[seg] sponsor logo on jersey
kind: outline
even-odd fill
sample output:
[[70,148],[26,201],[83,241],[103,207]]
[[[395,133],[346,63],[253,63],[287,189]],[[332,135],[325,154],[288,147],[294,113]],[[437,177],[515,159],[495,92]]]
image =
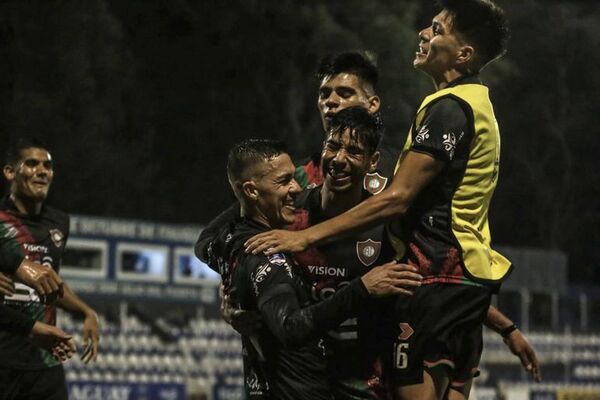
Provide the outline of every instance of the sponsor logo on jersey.
[[26,304],[37,303],[41,302],[40,298],[36,291],[32,288],[24,284],[15,281],[15,293],[12,295],[4,297],[4,304],[10,305],[14,304],[16,305],[26,303]]
[[270,263],[276,265],[284,265],[288,262],[287,261],[285,257],[282,253],[277,253],[268,257]]
[[381,241],[374,241],[370,239],[365,240],[367,241],[358,241],[356,244],[356,252],[359,259],[363,265],[368,266],[372,265],[376,261],[379,256],[381,248]]
[[403,341],[409,339],[412,335],[414,333],[414,329],[407,323],[399,323],[400,333],[398,336],[398,339]]
[[415,142],[420,143],[418,144],[422,143],[429,138],[429,129],[426,125],[422,125],[418,133],[415,138]]
[[[328,280],[325,282],[318,283],[314,283],[311,287],[311,293],[313,300],[317,301],[321,301],[326,299],[334,295],[336,291],[350,284],[350,282],[345,280],[337,283]],[[328,285],[323,287],[323,284]]]
[[263,383],[256,373],[252,368],[247,375],[246,380],[246,385],[251,395],[264,395],[268,392],[269,388],[268,386],[268,382],[265,381],[263,386]]
[[269,263],[265,263],[257,268],[256,272],[254,275],[254,282],[260,283],[264,280],[271,270],[272,269],[270,264]]
[[346,268],[334,267],[322,266],[312,265],[307,266],[308,270],[311,274],[322,276],[329,276],[342,277],[346,276]]
[[25,250],[29,253],[39,253],[46,254],[49,252],[48,247],[43,245],[29,244],[24,244],[23,246]]
[[52,229],[49,231],[51,239],[56,247],[61,248],[64,244],[64,234],[58,229]]
[[452,132],[447,132],[449,133],[442,135],[444,149],[448,154],[448,155],[451,161],[452,160],[455,152],[456,146],[457,141],[454,133]]
[[380,193],[385,187],[389,178],[383,176],[376,172],[374,173],[367,173],[363,181],[363,185],[364,189],[374,195]]
[[[285,257],[282,253],[277,253],[268,257],[269,263],[276,266],[280,267],[284,267],[286,272],[290,278],[293,278],[292,268]],[[271,271],[269,269],[267,272]]]

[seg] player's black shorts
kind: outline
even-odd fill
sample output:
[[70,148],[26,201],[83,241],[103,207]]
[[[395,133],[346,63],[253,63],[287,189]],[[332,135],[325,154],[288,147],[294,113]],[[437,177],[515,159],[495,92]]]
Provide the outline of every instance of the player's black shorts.
[[411,297],[402,296],[398,298],[394,310],[396,323],[390,351],[386,353],[386,378],[388,385],[403,386],[422,383],[424,368],[443,366],[447,367],[452,387],[459,388],[468,380],[478,374],[478,368],[483,344],[482,339],[482,324],[489,308],[492,293],[487,287],[453,284],[430,284],[418,288]]
[[68,396],[65,379],[64,371],[62,365],[52,367],[38,370],[25,370],[0,368],[0,400],[67,400]]

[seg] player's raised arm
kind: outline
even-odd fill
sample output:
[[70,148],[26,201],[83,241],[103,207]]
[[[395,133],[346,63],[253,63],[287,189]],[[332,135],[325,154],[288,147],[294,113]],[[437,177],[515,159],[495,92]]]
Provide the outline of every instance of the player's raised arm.
[[389,218],[401,216],[406,212],[418,194],[441,170],[445,164],[427,154],[409,151],[401,162],[392,182],[391,186],[376,196],[369,198],[345,213],[302,231],[291,232],[280,230],[274,230],[257,235],[247,241],[246,246],[247,251],[257,255],[263,251],[266,255],[284,251],[296,252],[302,251],[311,246],[322,244],[336,239],[344,235],[359,231],[382,222]]

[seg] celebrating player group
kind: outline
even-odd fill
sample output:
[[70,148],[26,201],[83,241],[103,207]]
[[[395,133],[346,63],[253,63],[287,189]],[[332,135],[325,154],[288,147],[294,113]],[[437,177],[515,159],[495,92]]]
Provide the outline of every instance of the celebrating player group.
[[242,334],[246,396],[250,399],[467,399],[482,355],[482,324],[496,331],[535,379],[542,379],[534,352],[512,321],[489,304],[512,267],[508,260],[492,249],[487,211],[499,176],[500,135],[487,89],[478,78],[479,71],[505,53],[508,32],[503,11],[489,0],[446,0],[429,26],[418,33],[414,67],[432,78],[436,91],[421,102],[402,149],[399,132],[384,132],[379,112],[381,100],[377,95],[378,71],[371,58],[360,53],[342,53],[325,57],[319,66],[318,106],[326,135],[320,155],[295,168],[283,143],[264,139],[247,139],[230,150],[227,165],[228,178],[238,202],[213,220],[198,238],[195,254],[222,275],[222,312]]

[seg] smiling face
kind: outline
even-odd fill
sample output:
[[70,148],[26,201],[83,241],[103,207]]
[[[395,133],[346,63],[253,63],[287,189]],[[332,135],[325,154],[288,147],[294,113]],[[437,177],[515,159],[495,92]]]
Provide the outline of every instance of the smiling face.
[[33,147],[22,149],[20,153],[20,159],[13,165],[7,165],[3,168],[5,177],[10,184],[11,195],[15,198],[30,202],[42,203],[46,198],[53,179],[53,165],[51,156],[47,150]]
[[421,70],[436,79],[448,71],[461,68],[464,60],[465,51],[472,48],[463,44],[458,35],[452,26],[452,16],[447,10],[443,10],[433,18],[431,26],[424,29],[419,33],[420,43],[413,62],[414,67]]
[[346,129],[342,133],[338,132],[331,132],[325,143],[322,154],[321,163],[324,178],[324,187],[333,192],[344,192],[354,188],[362,188],[362,184],[365,174],[375,169],[378,158],[378,153],[370,154],[366,149],[364,144],[357,140],[356,135],[351,135],[350,130]]
[[258,165],[250,181],[245,182],[245,191],[248,190],[251,195],[255,200],[257,209],[260,215],[259,219],[266,223],[272,228],[279,228],[293,223],[295,219],[295,212],[294,202],[295,198],[302,190],[294,178],[294,174],[295,168],[288,154],[283,153]]
[[346,108],[354,106],[360,106],[366,109],[371,113],[376,113],[379,109],[379,99],[367,85],[358,76],[351,73],[342,72],[336,75],[325,77],[322,81],[319,90],[318,106],[321,117],[323,127],[327,132],[329,129],[329,122],[334,114]]

